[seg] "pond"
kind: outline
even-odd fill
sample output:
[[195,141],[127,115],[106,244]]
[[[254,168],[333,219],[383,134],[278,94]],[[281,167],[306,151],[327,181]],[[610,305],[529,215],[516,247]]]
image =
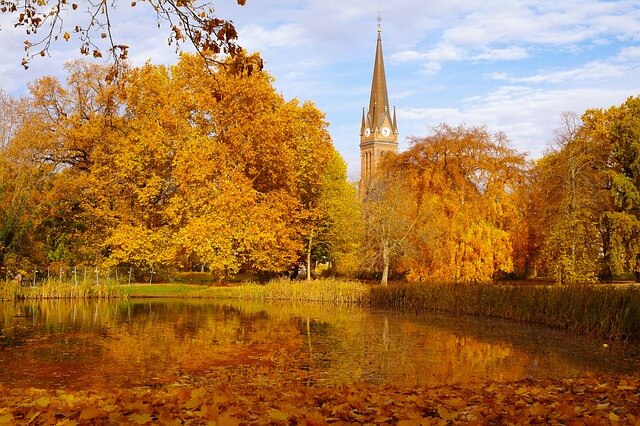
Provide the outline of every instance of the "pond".
[[13,386],[68,389],[155,386],[178,382],[190,383],[237,380],[259,384],[298,382],[311,385],[355,383],[432,386],[443,384],[517,380],[524,378],[565,378],[596,374],[640,371],[640,346],[636,343],[606,342],[573,336],[562,332],[503,321],[429,313],[419,315],[354,307],[306,304],[217,301],[140,299],[127,301],[3,303],[0,307],[0,383]]

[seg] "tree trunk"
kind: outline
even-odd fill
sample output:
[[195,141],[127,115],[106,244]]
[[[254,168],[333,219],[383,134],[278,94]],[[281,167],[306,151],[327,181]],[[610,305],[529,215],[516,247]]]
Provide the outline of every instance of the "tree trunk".
[[390,257],[388,245],[386,242],[383,245],[383,251],[382,255],[383,265],[383,269],[381,281],[381,285],[386,286],[388,282],[389,271]]
[[311,281],[311,253],[312,249],[313,233],[313,229],[312,229],[309,236],[309,239],[307,251],[307,259],[306,263],[307,281]]

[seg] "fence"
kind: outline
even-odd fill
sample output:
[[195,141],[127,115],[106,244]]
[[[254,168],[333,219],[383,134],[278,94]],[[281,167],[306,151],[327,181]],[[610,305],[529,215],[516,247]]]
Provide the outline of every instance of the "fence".
[[121,284],[167,282],[181,281],[181,273],[174,270],[166,269],[123,267],[100,267],[85,265],[78,265],[73,267],[61,266],[52,266],[35,268],[31,271],[23,273],[13,273],[9,271],[3,271],[4,281],[14,280],[26,285],[36,286],[42,283],[54,281],[62,282],[104,284],[104,283]]

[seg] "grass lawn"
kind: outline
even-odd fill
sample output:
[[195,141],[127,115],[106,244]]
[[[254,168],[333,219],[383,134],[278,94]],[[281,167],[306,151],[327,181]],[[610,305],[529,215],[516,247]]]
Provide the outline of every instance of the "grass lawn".
[[178,284],[160,283],[158,284],[144,284],[122,285],[120,288],[124,295],[128,297],[140,298],[147,297],[183,297],[187,298],[198,297],[213,297],[212,289],[216,289],[208,285],[190,284]]

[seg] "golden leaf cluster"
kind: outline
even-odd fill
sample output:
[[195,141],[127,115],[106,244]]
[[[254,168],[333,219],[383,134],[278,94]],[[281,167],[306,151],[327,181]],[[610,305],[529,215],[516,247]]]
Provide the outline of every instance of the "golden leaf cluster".
[[[47,222],[48,244],[64,240],[68,250],[68,259],[110,265],[203,267],[219,275],[246,270],[269,273],[286,271],[301,255],[305,236],[321,218],[317,208],[323,190],[322,183],[327,164],[336,154],[328,134],[323,114],[310,102],[286,101],[273,89],[271,76],[263,72],[239,75],[222,66],[212,72],[202,58],[186,55],[173,67],[147,65],[130,70],[115,84],[104,81],[109,69],[81,62],[69,63],[66,85],[49,76],[32,84],[24,121],[11,140],[15,160],[30,162],[36,168],[49,167],[50,172],[41,219]],[[256,55],[240,62],[260,61]]]
[[292,424],[307,424],[356,423],[414,425],[447,424],[599,424],[637,424],[640,420],[640,380],[636,377],[605,380],[582,379],[506,382],[493,382],[468,387],[444,386],[433,388],[406,388],[390,386],[375,386],[362,383],[339,386],[311,387],[292,385],[281,392],[273,392],[272,388],[246,384],[212,384],[196,387],[176,384],[157,389],[147,388],[122,389],[105,393],[88,390],[74,391],[1,388],[0,424],[62,424],[71,425],[88,423],[171,424]]

